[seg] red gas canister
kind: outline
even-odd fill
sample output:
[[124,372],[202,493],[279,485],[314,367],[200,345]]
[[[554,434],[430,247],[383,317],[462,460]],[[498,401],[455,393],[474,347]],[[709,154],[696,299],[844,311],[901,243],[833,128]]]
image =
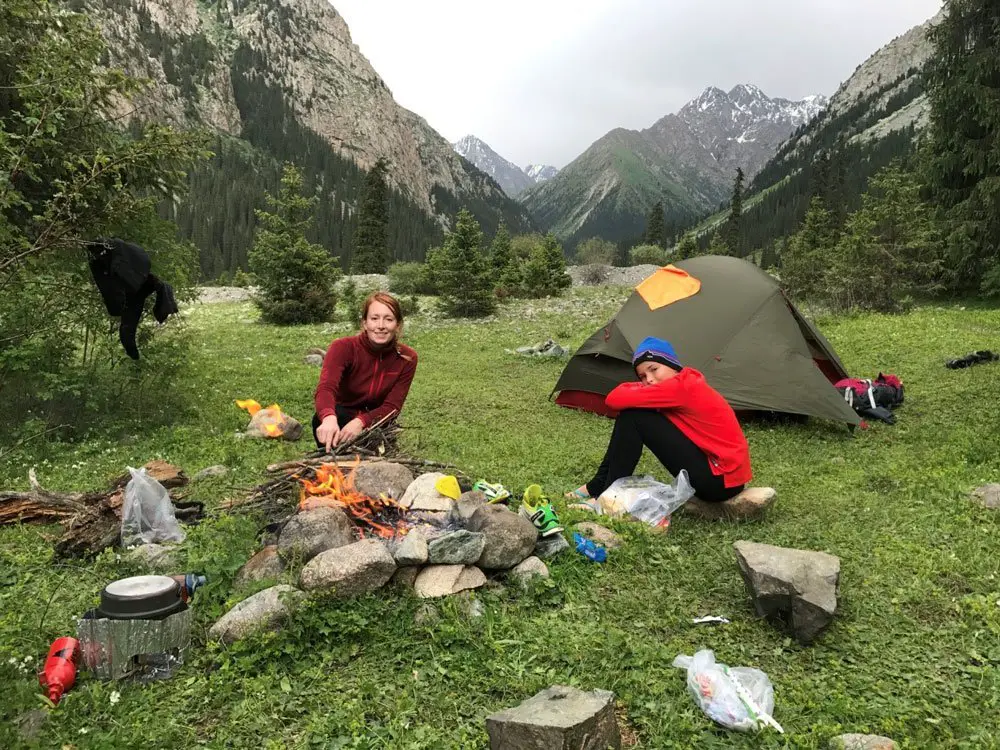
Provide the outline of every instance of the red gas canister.
[[68,637],[63,637],[55,640],[51,646],[43,670],[39,675],[40,685],[47,690],[49,699],[54,703],[58,703],[62,695],[72,687],[75,681],[77,666],[79,662],[80,654],[79,642],[76,638]]

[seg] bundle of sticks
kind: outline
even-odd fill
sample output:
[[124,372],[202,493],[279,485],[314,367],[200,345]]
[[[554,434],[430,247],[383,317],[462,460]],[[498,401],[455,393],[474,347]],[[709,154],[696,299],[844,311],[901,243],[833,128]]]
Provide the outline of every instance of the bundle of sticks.
[[[370,462],[388,461],[406,466],[418,473],[430,471],[442,471],[462,477],[466,476],[453,465],[404,456],[395,447],[391,452],[378,446],[385,446],[385,426],[396,414],[392,413],[369,427],[352,440],[333,447],[329,453],[321,449],[308,454],[300,459],[270,464],[265,471],[274,477],[254,487],[246,497],[231,499],[220,504],[219,510],[236,514],[261,513],[268,524],[273,524],[286,518],[295,508],[303,480],[315,480],[317,468],[331,464],[343,469],[355,468],[359,461]],[[390,428],[390,436],[397,437],[401,429],[393,423]]]
[[[61,557],[76,556],[96,553],[119,542],[125,488],[131,477],[125,474],[115,479],[107,490],[69,493],[49,490],[41,486],[33,468],[29,472],[30,489],[26,491],[0,491],[0,525],[20,523],[43,524],[62,524],[63,534],[56,542],[56,554]],[[201,503],[184,501],[183,496],[177,489],[187,484],[189,480],[180,469],[165,462],[156,460],[145,465],[148,474],[169,490],[176,517],[180,520],[189,521],[201,516],[203,508]]]

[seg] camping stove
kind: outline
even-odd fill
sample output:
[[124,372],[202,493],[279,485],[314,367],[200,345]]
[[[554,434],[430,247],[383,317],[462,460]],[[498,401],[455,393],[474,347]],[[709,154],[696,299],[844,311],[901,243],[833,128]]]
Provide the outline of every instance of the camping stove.
[[183,653],[190,644],[191,612],[183,599],[180,584],[168,576],[147,575],[118,580],[108,585],[101,593],[101,605],[87,612],[78,622],[77,635],[80,645],[83,666],[101,679],[112,680],[134,677],[143,680],[163,679],[171,675],[175,667],[182,663]]

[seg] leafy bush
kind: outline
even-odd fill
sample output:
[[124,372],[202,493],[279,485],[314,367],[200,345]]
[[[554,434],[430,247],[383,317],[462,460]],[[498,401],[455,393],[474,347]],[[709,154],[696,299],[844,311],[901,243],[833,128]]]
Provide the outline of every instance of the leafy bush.
[[398,262],[390,265],[387,272],[388,278],[389,290],[397,295],[422,293],[421,290],[427,286],[426,272],[424,264],[417,262]]
[[317,201],[315,196],[307,198],[301,194],[302,176],[296,167],[286,164],[278,196],[266,196],[272,211],[257,210],[260,223],[249,259],[251,269],[260,284],[255,300],[265,322],[284,325],[324,322],[332,319],[336,306],[335,284],[341,276],[336,260],[321,246],[309,242],[304,235],[312,222],[311,212]]
[[576,258],[579,264],[583,265],[594,264],[612,265],[617,255],[618,250],[615,244],[609,241],[596,237],[585,240],[579,244],[576,250]]
[[667,263],[667,254],[665,250],[657,245],[645,244],[636,246],[630,250],[629,258],[633,265],[643,265],[648,264],[661,266]]
[[237,268],[233,273],[231,281],[232,286],[243,288],[247,288],[256,284],[256,280],[252,277],[254,276],[241,268]]

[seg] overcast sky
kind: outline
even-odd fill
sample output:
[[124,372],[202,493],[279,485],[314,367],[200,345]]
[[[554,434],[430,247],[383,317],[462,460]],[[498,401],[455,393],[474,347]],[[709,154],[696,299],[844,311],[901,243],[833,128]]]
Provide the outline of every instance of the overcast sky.
[[769,96],[796,99],[815,93],[831,95],[859,64],[886,42],[936,14],[943,0],[502,0],[333,0],[333,5],[346,19],[354,40],[403,106],[417,112],[452,143],[471,132],[518,166],[541,162],[562,168],[606,132],[618,126],[639,130],[683,106],[710,85],[727,91],[739,83],[755,83]]

